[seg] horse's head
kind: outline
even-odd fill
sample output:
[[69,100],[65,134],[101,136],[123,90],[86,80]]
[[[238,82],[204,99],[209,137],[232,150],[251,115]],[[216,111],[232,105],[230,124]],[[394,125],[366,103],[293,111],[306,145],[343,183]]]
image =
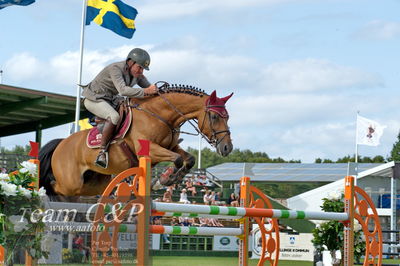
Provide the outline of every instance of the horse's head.
[[223,98],[218,98],[216,95],[216,91],[213,91],[211,95],[206,99],[205,103],[204,114],[198,117],[198,123],[200,131],[206,136],[209,143],[214,146],[219,154],[223,156],[227,156],[231,152],[233,147],[228,124],[229,115],[225,107],[225,104],[233,94],[233,93]]

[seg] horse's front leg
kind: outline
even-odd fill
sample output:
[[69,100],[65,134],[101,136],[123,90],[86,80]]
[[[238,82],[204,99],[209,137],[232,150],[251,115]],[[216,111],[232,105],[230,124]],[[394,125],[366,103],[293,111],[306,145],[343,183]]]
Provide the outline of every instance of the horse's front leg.
[[176,172],[174,172],[175,176],[177,182],[181,181],[186,174],[190,172],[191,168],[194,166],[195,162],[195,157],[193,156],[189,153],[184,150],[178,145],[172,150],[177,153],[182,157],[183,161],[183,165],[179,168],[178,168]]
[[[173,151],[164,148],[159,145],[154,143],[150,143],[150,156],[153,163],[156,163],[169,161],[174,163],[174,167],[168,167],[166,171],[162,174],[159,179],[159,183],[164,186],[169,186],[176,182],[181,177],[183,169],[185,169],[187,164],[187,155],[182,153],[179,147],[173,149]],[[153,187],[157,186],[155,182],[153,182]],[[191,168],[194,164],[194,158],[192,163]]]

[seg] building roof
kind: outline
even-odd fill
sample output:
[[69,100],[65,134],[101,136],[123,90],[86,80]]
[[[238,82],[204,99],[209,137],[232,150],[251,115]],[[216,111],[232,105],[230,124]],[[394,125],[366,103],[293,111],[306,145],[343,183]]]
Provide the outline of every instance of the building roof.
[[[348,174],[348,163],[224,163],[219,165],[208,168],[207,170],[214,175],[221,181],[238,181],[243,176],[250,176],[252,182],[331,182],[342,179]],[[382,165],[378,163],[361,163],[357,165],[359,172],[367,170]]]
[[[335,192],[339,190],[343,190],[344,184],[344,178],[342,177],[336,181],[314,189],[308,191],[287,199],[287,203],[289,208],[293,209],[302,210],[319,210],[324,198],[331,192]],[[361,182],[360,179],[364,179],[368,177],[375,177],[390,178],[395,175],[398,175],[399,172],[400,164],[393,161],[389,162],[361,172],[357,176],[357,183]],[[398,176],[394,177],[399,178]],[[380,212],[378,209],[378,213]],[[398,172],[395,174],[393,173]]]
[[[52,127],[75,121],[75,115],[76,97],[16,87],[0,84],[0,137],[29,132]],[[81,106],[81,118],[85,118],[89,115]]]

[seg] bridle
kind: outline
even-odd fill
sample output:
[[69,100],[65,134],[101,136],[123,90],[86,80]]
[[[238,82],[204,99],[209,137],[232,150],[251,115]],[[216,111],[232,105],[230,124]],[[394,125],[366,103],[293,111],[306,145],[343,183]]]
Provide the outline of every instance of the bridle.
[[[169,124],[168,121],[157,114],[148,110],[139,107],[139,104],[132,105],[128,105],[128,107],[134,108],[145,112],[155,117],[161,121],[169,127],[173,134],[178,133],[186,134],[196,136],[201,135],[211,146],[216,147],[222,142],[225,137],[230,135],[230,131],[228,126],[225,127],[229,129],[217,131],[213,128],[211,114],[211,108],[220,107],[226,107],[222,105],[206,105],[204,114],[203,121],[200,128],[196,119],[189,119],[174,105],[163,95],[163,93],[169,85],[166,81],[159,81],[154,84],[158,87],[157,95],[162,99],[178,114],[185,120],[176,128]],[[204,128],[206,115],[208,115],[209,125],[212,132],[210,139],[202,131]],[[187,121],[194,129],[198,133],[193,133],[182,131],[180,131],[181,126]],[[218,135],[225,133],[224,136],[218,139]],[[191,121],[194,120],[196,124]],[[161,82],[162,85],[158,86]],[[172,137],[171,141],[174,139]]]
[[[215,147],[217,147],[223,140],[226,136],[230,135],[230,131],[228,125],[226,124],[227,129],[218,131],[214,130],[213,126],[212,125],[212,121],[211,112],[212,108],[220,107],[221,108],[225,108],[225,105],[213,105],[207,104],[205,108],[205,111],[202,124],[198,131],[207,142],[211,145]],[[203,127],[204,129],[205,117],[207,114],[208,116],[209,126],[212,131],[211,137],[209,138],[203,133],[202,132]],[[217,135],[225,133],[224,136],[219,139],[218,139]],[[218,114],[221,118],[222,116]],[[224,122],[226,123],[226,119]]]

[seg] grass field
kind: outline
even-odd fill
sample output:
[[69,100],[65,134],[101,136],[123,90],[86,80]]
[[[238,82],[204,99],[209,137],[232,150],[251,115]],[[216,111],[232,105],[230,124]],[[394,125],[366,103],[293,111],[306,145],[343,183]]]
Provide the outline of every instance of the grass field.
[[[153,266],[202,266],[227,266],[238,265],[238,257],[175,257],[159,256],[154,258],[153,259]],[[279,261],[279,266],[291,265],[306,266],[313,265],[313,262],[295,261]],[[254,260],[250,259],[249,261],[249,265],[254,266],[258,264],[258,260]],[[266,265],[270,265],[267,262]]]
[[[193,257],[171,256],[157,256],[152,258],[153,266],[227,266],[238,265],[238,258],[234,257]],[[313,262],[297,261],[285,261],[283,260],[278,262],[280,266],[292,265],[301,266],[306,266],[313,265]],[[400,260],[384,260],[383,263],[398,265],[400,265]],[[249,265],[253,266],[257,265],[258,260],[253,260],[249,259]],[[69,266],[77,266],[90,265],[92,264],[62,264]],[[133,265],[133,263],[126,262],[121,265]],[[267,262],[265,266],[269,265]]]

